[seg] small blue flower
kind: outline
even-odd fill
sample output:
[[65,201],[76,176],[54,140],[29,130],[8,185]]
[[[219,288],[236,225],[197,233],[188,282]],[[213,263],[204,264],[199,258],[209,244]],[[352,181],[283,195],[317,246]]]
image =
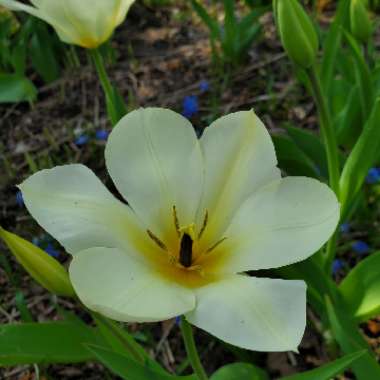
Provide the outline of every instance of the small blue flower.
[[23,196],[21,191],[18,191],[16,194],[16,202],[17,204],[20,208],[24,206],[24,201]]
[[203,79],[200,83],[199,87],[202,93],[207,92],[209,90],[210,86],[208,82],[209,81],[204,80]]
[[81,135],[75,139],[75,143],[77,146],[81,146],[85,145],[89,141],[89,137],[86,135]]
[[97,130],[95,136],[96,140],[105,141],[108,139],[109,133],[108,131],[104,130]]
[[353,242],[351,246],[354,251],[359,254],[365,254],[369,252],[370,248],[368,244],[366,242],[358,240],[358,241]]
[[332,271],[333,275],[336,275],[342,268],[343,270],[344,265],[342,260],[340,259],[335,259],[332,264]]
[[51,256],[55,258],[57,258],[58,257],[60,253],[54,248],[53,244],[50,243],[49,242],[45,248],[45,252],[49,254]]
[[341,224],[339,228],[340,232],[346,234],[350,231],[350,227],[351,227],[349,223],[347,222],[345,222]]
[[194,115],[199,111],[198,98],[197,96],[193,95],[189,96],[187,96],[184,98],[183,105],[183,111],[182,113],[185,117],[190,118]]
[[380,182],[380,168],[373,168],[369,169],[366,179],[366,182],[369,184],[374,184]]
[[176,316],[175,319],[175,324],[179,326],[181,321],[181,317],[180,316]]

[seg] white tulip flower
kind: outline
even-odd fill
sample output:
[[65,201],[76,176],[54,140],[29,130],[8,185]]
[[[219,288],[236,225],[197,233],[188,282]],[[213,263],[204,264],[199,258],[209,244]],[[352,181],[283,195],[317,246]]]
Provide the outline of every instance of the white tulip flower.
[[111,35],[116,27],[123,22],[130,7],[134,0],[30,0],[32,5],[25,4],[19,1],[13,0],[0,0],[0,4],[12,10],[20,11],[24,11],[49,23],[56,31],[62,41],[71,44],[75,44],[85,48],[92,49],[97,47],[107,40]]
[[158,108],[147,108],[134,111],[123,117],[110,134],[105,153],[108,172],[128,205],[116,199],[87,166],[67,165],[41,171],[33,175],[20,185],[27,208],[40,225],[58,240],[73,257],[70,268],[71,281],[79,297],[89,308],[115,320],[130,322],[159,322],[182,314],[192,324],[233,345],[260,351],[296,350],[304,331],[306,320],[306,286],[303,281],[250,277],[242,272],[285,266],[305,259],[320,249],[334,231],[339,219],[339,205],[335,195],[326,185],[314,179],[302,177],[281,178],[272,141],[268,132],[253,111],[236,112],[213,122],[198,140],[189,120],[172,111]]

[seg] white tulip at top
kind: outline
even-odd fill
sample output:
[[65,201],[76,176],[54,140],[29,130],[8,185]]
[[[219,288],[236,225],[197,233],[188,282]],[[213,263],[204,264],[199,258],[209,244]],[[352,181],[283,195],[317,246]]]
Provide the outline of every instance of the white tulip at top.
[[302,177],[281,178],[272,141],[268,132],[253,111],[236,112],[213,122],[198,140],[190,121],[173,111],[157,108],[146,108],[133,111],[120,120],[111,133],[105,151],[107,169],[116,187],[128,204],[121,202],[112,195],[90,169],[82,165],[67,165],[41,171],[33,175],[20,185],[26,205],[33,217],[74,256],[70,266],[70,278],[79,297],[89,308],[115,320],[145,322],[159,321],[182,315],[192,324],[233,345],[260,351],[296,350],[304,331],[306,320],[306,284],[302,281],[251,277],[242,272],[280,267],[306,259],[320,248],[334,231],[339,219],[339,205],[333,192],[324,184],[314,179]]
[[11,0],[0,0],[0,4],[12,10],[24,11],[43,20],[51,25],[56,31],[62,41],[71,44],[75,44],[90,49],[98,47],[110,37],[116,27],[123,22],[130,7],[134,0],[30,0],[32,5],[25,4],[19,1]]

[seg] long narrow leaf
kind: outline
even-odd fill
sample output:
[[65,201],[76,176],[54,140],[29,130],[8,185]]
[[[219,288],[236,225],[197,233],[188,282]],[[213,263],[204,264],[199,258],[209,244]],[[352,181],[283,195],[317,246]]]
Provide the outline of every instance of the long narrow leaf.
[[343,303],[339,302],[339,305],[336,301],[333,306],[330,298],[326,296],[326,307],[329,320],[333,333],[343,352],[347,354],[351,354],[363,349],[368,351],[363,356],[358,359],[352,364],[352,368],[358,380],[380,379],[380,367],[374,357],[369,351],[370,349],[364,338],[360,333],[356,324],[350,316],[349,312]]
[[351,366],[351,364],[366,353],[366,350],[362,350],[355,353],[349,354],[323,366],[319,368],[298,374],[281,378],[281,380],[329,380],[333,377],[339,374],[349,367]]
[[47,323],[36,323],[8,324],[0,326],[0,365],[9,366],[24,364],[43,363],[70,363],[81,362],[94,359],[93,355],[85,348],[84,344],[91,344],[104,345],[104,342],[94,329],[88,327],[86,328],[75,323],[65,322],[51,322]]
[[193,8],[198,15],[205,24],[206,24],[210,31],[213,39],[221,39],[219,26],[217,22],[217,21],[212,18],[204,7],[196,0],[191,0],[191,4]]
[[126,356],[122,355],[94,345],[88,345],[87,348],[99,361],[117,375],[126,380],[194,380],[198,379],[194,376],[174,376],[157,372],[141,365]]

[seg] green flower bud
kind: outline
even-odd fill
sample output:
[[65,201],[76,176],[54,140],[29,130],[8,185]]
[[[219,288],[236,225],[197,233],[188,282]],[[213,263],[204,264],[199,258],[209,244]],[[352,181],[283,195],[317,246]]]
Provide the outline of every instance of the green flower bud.
[[295,63],[304,68],[308,68],[315,62],[319,45],[317,33],[311,20],[303,8],[299,3],[298,0],[274,0],[274,10],[278,29],[282,43],[290,59]]
[[35,280],[42,286],[51,292],[58,295],[70,297],[74,297],[75,293],[66,270],[59,262],[50,256],[44,251],[28,241],[23,239],[15,234],[9,232],[0,227],[0,236],[18,261],[31,276]]
[[351,0],[350,7],[350,22],[351,32],[354,37],[358,40],[363,43],[367,42],[370,38],[372,33],[372,24],[369,15],[369,13],[363,0]]

